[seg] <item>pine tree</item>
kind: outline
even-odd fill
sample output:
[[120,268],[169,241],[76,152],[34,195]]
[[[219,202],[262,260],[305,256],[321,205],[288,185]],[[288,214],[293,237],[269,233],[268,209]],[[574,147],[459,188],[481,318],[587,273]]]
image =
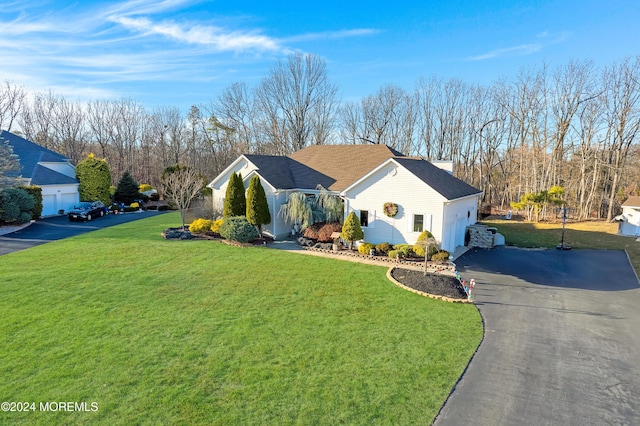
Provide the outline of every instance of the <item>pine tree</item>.
[[242,216],[246,215],[246,202],[244,185],[242,179],[241,174],[237,174],[233,171],[227,186],[224,206],[223,217]]
[[349,247],[352,248],[353,241],[358,240],[364,238],[364,234],[360,224],[360,221],[356,214],[352,211],[347,217],[342,228],[341,238],[349,242]]
[[80,182],[79,187],[80,201],[91,201],[100,200],[107,206],[110,201],[110,194],[111,176],[109,166],[105,160],[97,159],[92,152],[83,160],[76,165],[76,176]]
[[271,217],[265,192],[258,175],[254,175],[251,179],[247,192],[246,207],[246,219],[252,224],[258,227],[259,236],[262,236],[262,225],[271,223]]
[[141,194],[139,192],[139,185],[130,173],[127,170],[123,175],[118,183],[114,196],[115,201],[129,205],[136,200],[141,198]]

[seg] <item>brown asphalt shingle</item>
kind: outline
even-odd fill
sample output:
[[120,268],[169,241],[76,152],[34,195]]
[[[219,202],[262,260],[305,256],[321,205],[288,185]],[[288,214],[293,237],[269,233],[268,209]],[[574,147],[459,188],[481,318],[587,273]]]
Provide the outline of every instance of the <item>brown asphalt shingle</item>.
[[293,153],[289,157],[335,180],[327,189],[335,191],[340,191],[346,188],[381,164],[387,159],[399,156],[403,158],[403,154],[385,145],[314,145]]

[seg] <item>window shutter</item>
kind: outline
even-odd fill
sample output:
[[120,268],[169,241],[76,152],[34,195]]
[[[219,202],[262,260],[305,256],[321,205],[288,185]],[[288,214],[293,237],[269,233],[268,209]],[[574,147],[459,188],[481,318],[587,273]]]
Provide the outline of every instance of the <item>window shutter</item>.
[[368,228],[374,228],[375,226],[376,215],[376,211],[370,210],[369,213],[369,217]]
[[409,212],[405,212],[406,216],[407,224],[407,231],[409,232],[413,232],[413,219],[414,221],[413,213]]
[[424,217],[424,222],[423,229],[428,231],[431,232],[432,232],[432,215],[430,214],[426,214],[425,212]]

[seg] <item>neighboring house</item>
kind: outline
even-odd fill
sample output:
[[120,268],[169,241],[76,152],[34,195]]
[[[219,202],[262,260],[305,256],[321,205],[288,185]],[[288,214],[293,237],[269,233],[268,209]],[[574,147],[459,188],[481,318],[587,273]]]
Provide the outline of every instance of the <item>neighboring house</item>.
[[17,174],[23,179],[23,186],[36,185],[42,188],[43,202],[42,217],[56,215],[71,209],[79,200],[79,182],[76,178],[75,168],[68,158],[38,145],[12,133],[3,130],[0,134],[0,138],[12,146],[14,154],[18,156],[21,168],[21,172]]
[[632,236],[640,236],[640,196],[630,196],[622,205],[622,214],[614,218],[619,221],[619,228],[618,232],[623,235]]
[[[232,172],[240,173],[246,186],[253,175],[258,175],[266,192],[273,222],[263,227],[263,231],[278,239],[290,234],[292,224],[286,223],[279,213],[281,205],[286,202],[288,194],[298,191],[310,195],[319,194],[321,187],[340,196],[345,202],[345,216],[353,210],[360,218],[365,240],[373,243],[388,242],[392,244],[407,243],[413,244],[423,230],[429,230],[439,242],[443,249],[453,251],[456,246],[464,245],[466,226],[476,223],[478,199],[482,192],[454,177],[450,162],[443,162],[437,166],[419,158],[407,157],[385,145],[316,145],[298,151],[288,156],[243,155],[238,158],[208,185],[213,191],[214,207],[220,209],[223,204],[228,181]],[[387,217],[383,211],[383,206],[387,201],[398,205],[398,211],[395,217]]]

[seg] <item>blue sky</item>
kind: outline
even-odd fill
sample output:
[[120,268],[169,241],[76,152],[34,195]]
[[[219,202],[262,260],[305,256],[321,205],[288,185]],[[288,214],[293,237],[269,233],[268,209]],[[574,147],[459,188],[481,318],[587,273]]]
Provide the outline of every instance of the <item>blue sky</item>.
[[326,59],[330,78],[339,86],[342,100],[358,100],[389,83],[411,90],[420,77],[459,78],[470,83],[490,83],[502,77],[515,77],[520,69],[566,64],[571,60],[593,60],[596,65],[605,65],[640,53],[640,5],[628,0],[591,1],[454,1],[330,1],[319,2],[202,0],[127,1],[87,0],[80,1],[4,0],[0,17],[0,80],[8,80],[31,91],[49,91],[78,100],[129,97],[150,108],[161,105],[179,106],[185,113],[190,105],[205,104],[214,99],[229,85],[240,80],[253,88],[275,63],[293,52],[315,53]]

